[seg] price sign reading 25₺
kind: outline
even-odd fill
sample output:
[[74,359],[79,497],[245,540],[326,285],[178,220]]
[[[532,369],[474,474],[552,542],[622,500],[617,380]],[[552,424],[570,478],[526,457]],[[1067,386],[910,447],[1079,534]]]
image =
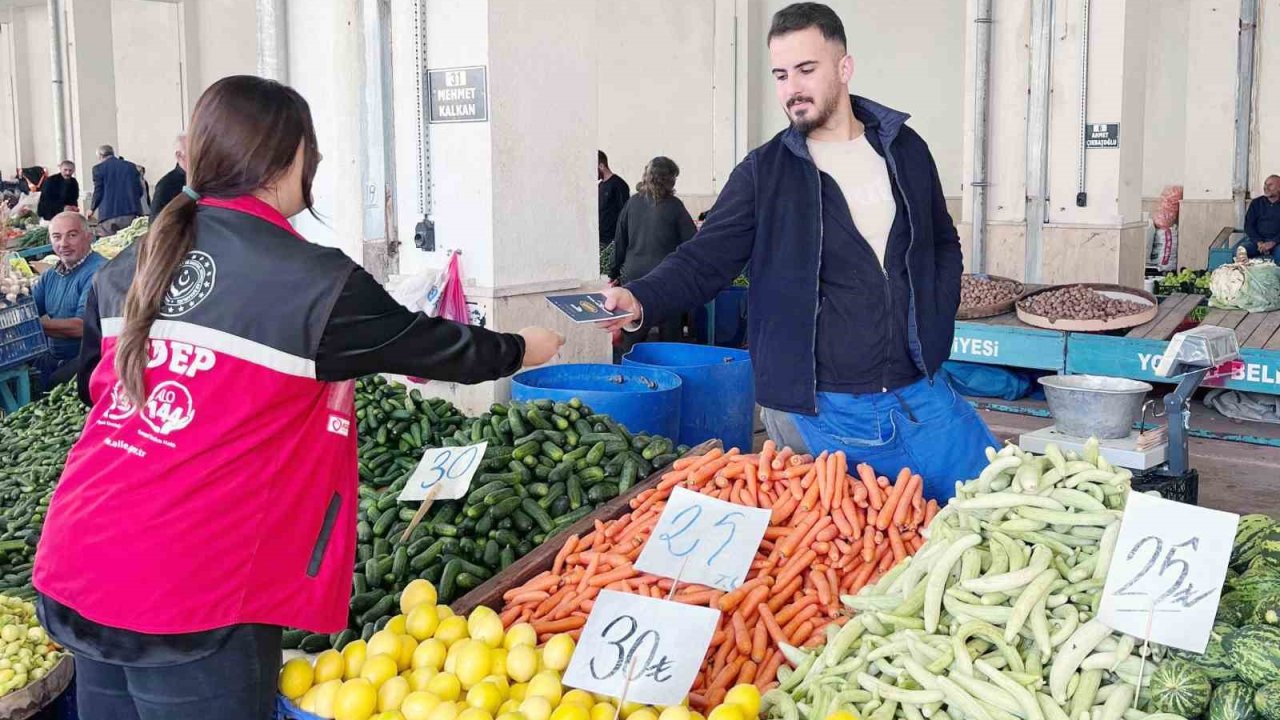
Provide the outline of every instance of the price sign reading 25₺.
[[631,670],[627,700],[650,705],[677,705],[691,688],[715,630],[721,613],[712,609],[608,590],[599,593],[564,678],[565,685],[619,698]]
[[465,496],[475,474],[484,458],[487,441],[464,447],[447,447],[427,450],[398,499],[402,502],[423,500],[438,485],[442,486],[435,496],[437,500],[457,499]]
[[1203,652],[1213,624],[1238,522],[1237,515],[1161,499],[1135,492],[1130,495],[1121,523],[1100,606],[1099,619],[1113,629],[1193,652]]
[[683,488],[675,488],[655,528],[635,564],[638,570],[673,578],[678,576],[682,583],[701,584],[729,591],[743,583],[769,523],[770,511],[726,502]]

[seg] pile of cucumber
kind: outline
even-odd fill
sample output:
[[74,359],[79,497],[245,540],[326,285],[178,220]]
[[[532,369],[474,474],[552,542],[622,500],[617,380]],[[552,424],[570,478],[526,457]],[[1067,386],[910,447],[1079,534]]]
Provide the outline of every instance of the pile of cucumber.
[[[465,499],[436,502],[406,541],[400,542],[420,504],[396,502],[423,453],[415,438],[404,440],[422,421],[428,409],[413,394],[379,379],[363,381],[357,395],[357,407],[382,409],[361,418],[361,510],[349,629],[329,636],[290,629],[284,636],[284,648],[316,652],[332,647],[339,650],[356,638],[368,639],[397,613],[400,592],[412,579],[425,578],[437,586],[440,602],[447,603],[466,593],[555,535],[688,450],[665,438],[632,434],[607,416],[597,414],[579,401],[494,404],[486,415],[461,421],[451,433],[441,429],[454,426],[456,417],[431,408],[441,419],[429,421],[433,435],[425,445],[458,447],[488,441],[484,459]],[[399,397],[405,411],[390,411]],[[381,393],[376,402],[366,400],[370,393]]]
[[42,400],[29,404],[0,420],[0,594],[22,599],[35,597],[30,581],[34,554],[54,487],[62,472],[67,455],[82,430],[87,410],[78,398],[73,384],[67,384],[57,388]]

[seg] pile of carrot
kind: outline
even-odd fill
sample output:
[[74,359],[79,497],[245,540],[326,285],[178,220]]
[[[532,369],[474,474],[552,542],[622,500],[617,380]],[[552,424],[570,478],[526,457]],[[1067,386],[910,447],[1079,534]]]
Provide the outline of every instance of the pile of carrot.
[[700,710],[718,705],[730,687],[750,681],[765,691],[773,686],[784,657],[779,644],[802,646],[822,643],[826,626],[845,622],[840,596],[855,594],[924,544],[920,532],[938,511],[937,502],[924,500],[922,478],[904,468],[893,483],[862,463],[850,475],[844,454],[801,455],[767,442],[758,456],[715,450],[703,456],[679,460],[657,485],[632,499],[630,512],[608,523],[597,521],[592,532],[569,538],[556,556],[552,569],[507,592],[502,619],[507,627],[518,622],[532,622],[541,642],[554,633],[567,632],[578,638],[601,588],[667,598],[673,580],[640,572],[633,566],[675,487],[684,487],[723,500],[772,511],[770,523],[744,584],[728,593],[701,585],[679,584],[673,600],[720,609],[722,618],[689,699]]

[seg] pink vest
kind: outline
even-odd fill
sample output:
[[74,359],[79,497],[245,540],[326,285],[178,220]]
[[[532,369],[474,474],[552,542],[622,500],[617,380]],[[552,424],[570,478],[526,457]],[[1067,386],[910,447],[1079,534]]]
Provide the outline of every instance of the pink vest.
[[99,624],[152,634],[193,632],[242,623],[263,623],[331,633],[346,627],[358,507],[353,382],[329,383],[316,380],[314,357],[328,312],[353,264],[344,255],[300,241],[280,216],[256,200],[206,201],[198,213],[196,250],[185,261],[152,332],[145,404],[134,406],[120,390],[114,368],[116,341],[123,326],[121,307],[136,262],[130,253],[102,270],[94,283],[103,336],[101,362],[93,373],[90,390],[94,405],[53,497],[36,557],[35,588]]

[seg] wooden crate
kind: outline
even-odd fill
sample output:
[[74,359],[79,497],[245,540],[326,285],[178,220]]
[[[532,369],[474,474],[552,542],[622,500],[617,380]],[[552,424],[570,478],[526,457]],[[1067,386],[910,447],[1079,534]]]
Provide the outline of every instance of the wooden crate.
[[[656,471],[621,495],[599,507],[594,512],[560,532],[511,565],[465,595],[452,602],[450,606],[456,614],[465,616],[478,606],[485,605],[501,613],[504,604],[503,595],[509,590],[524,584],[541,573],[551,569],[556,555],[563,546],[566,539],[572,535],[581,535],[589,532],[597,520],[605,522],[615,519],[629,512],[631,500],[643,492],[655,486],[670,468],[666,467]],[[685,456],[699,456],[723,447],[721,440],[709,440],[691,449]]]

